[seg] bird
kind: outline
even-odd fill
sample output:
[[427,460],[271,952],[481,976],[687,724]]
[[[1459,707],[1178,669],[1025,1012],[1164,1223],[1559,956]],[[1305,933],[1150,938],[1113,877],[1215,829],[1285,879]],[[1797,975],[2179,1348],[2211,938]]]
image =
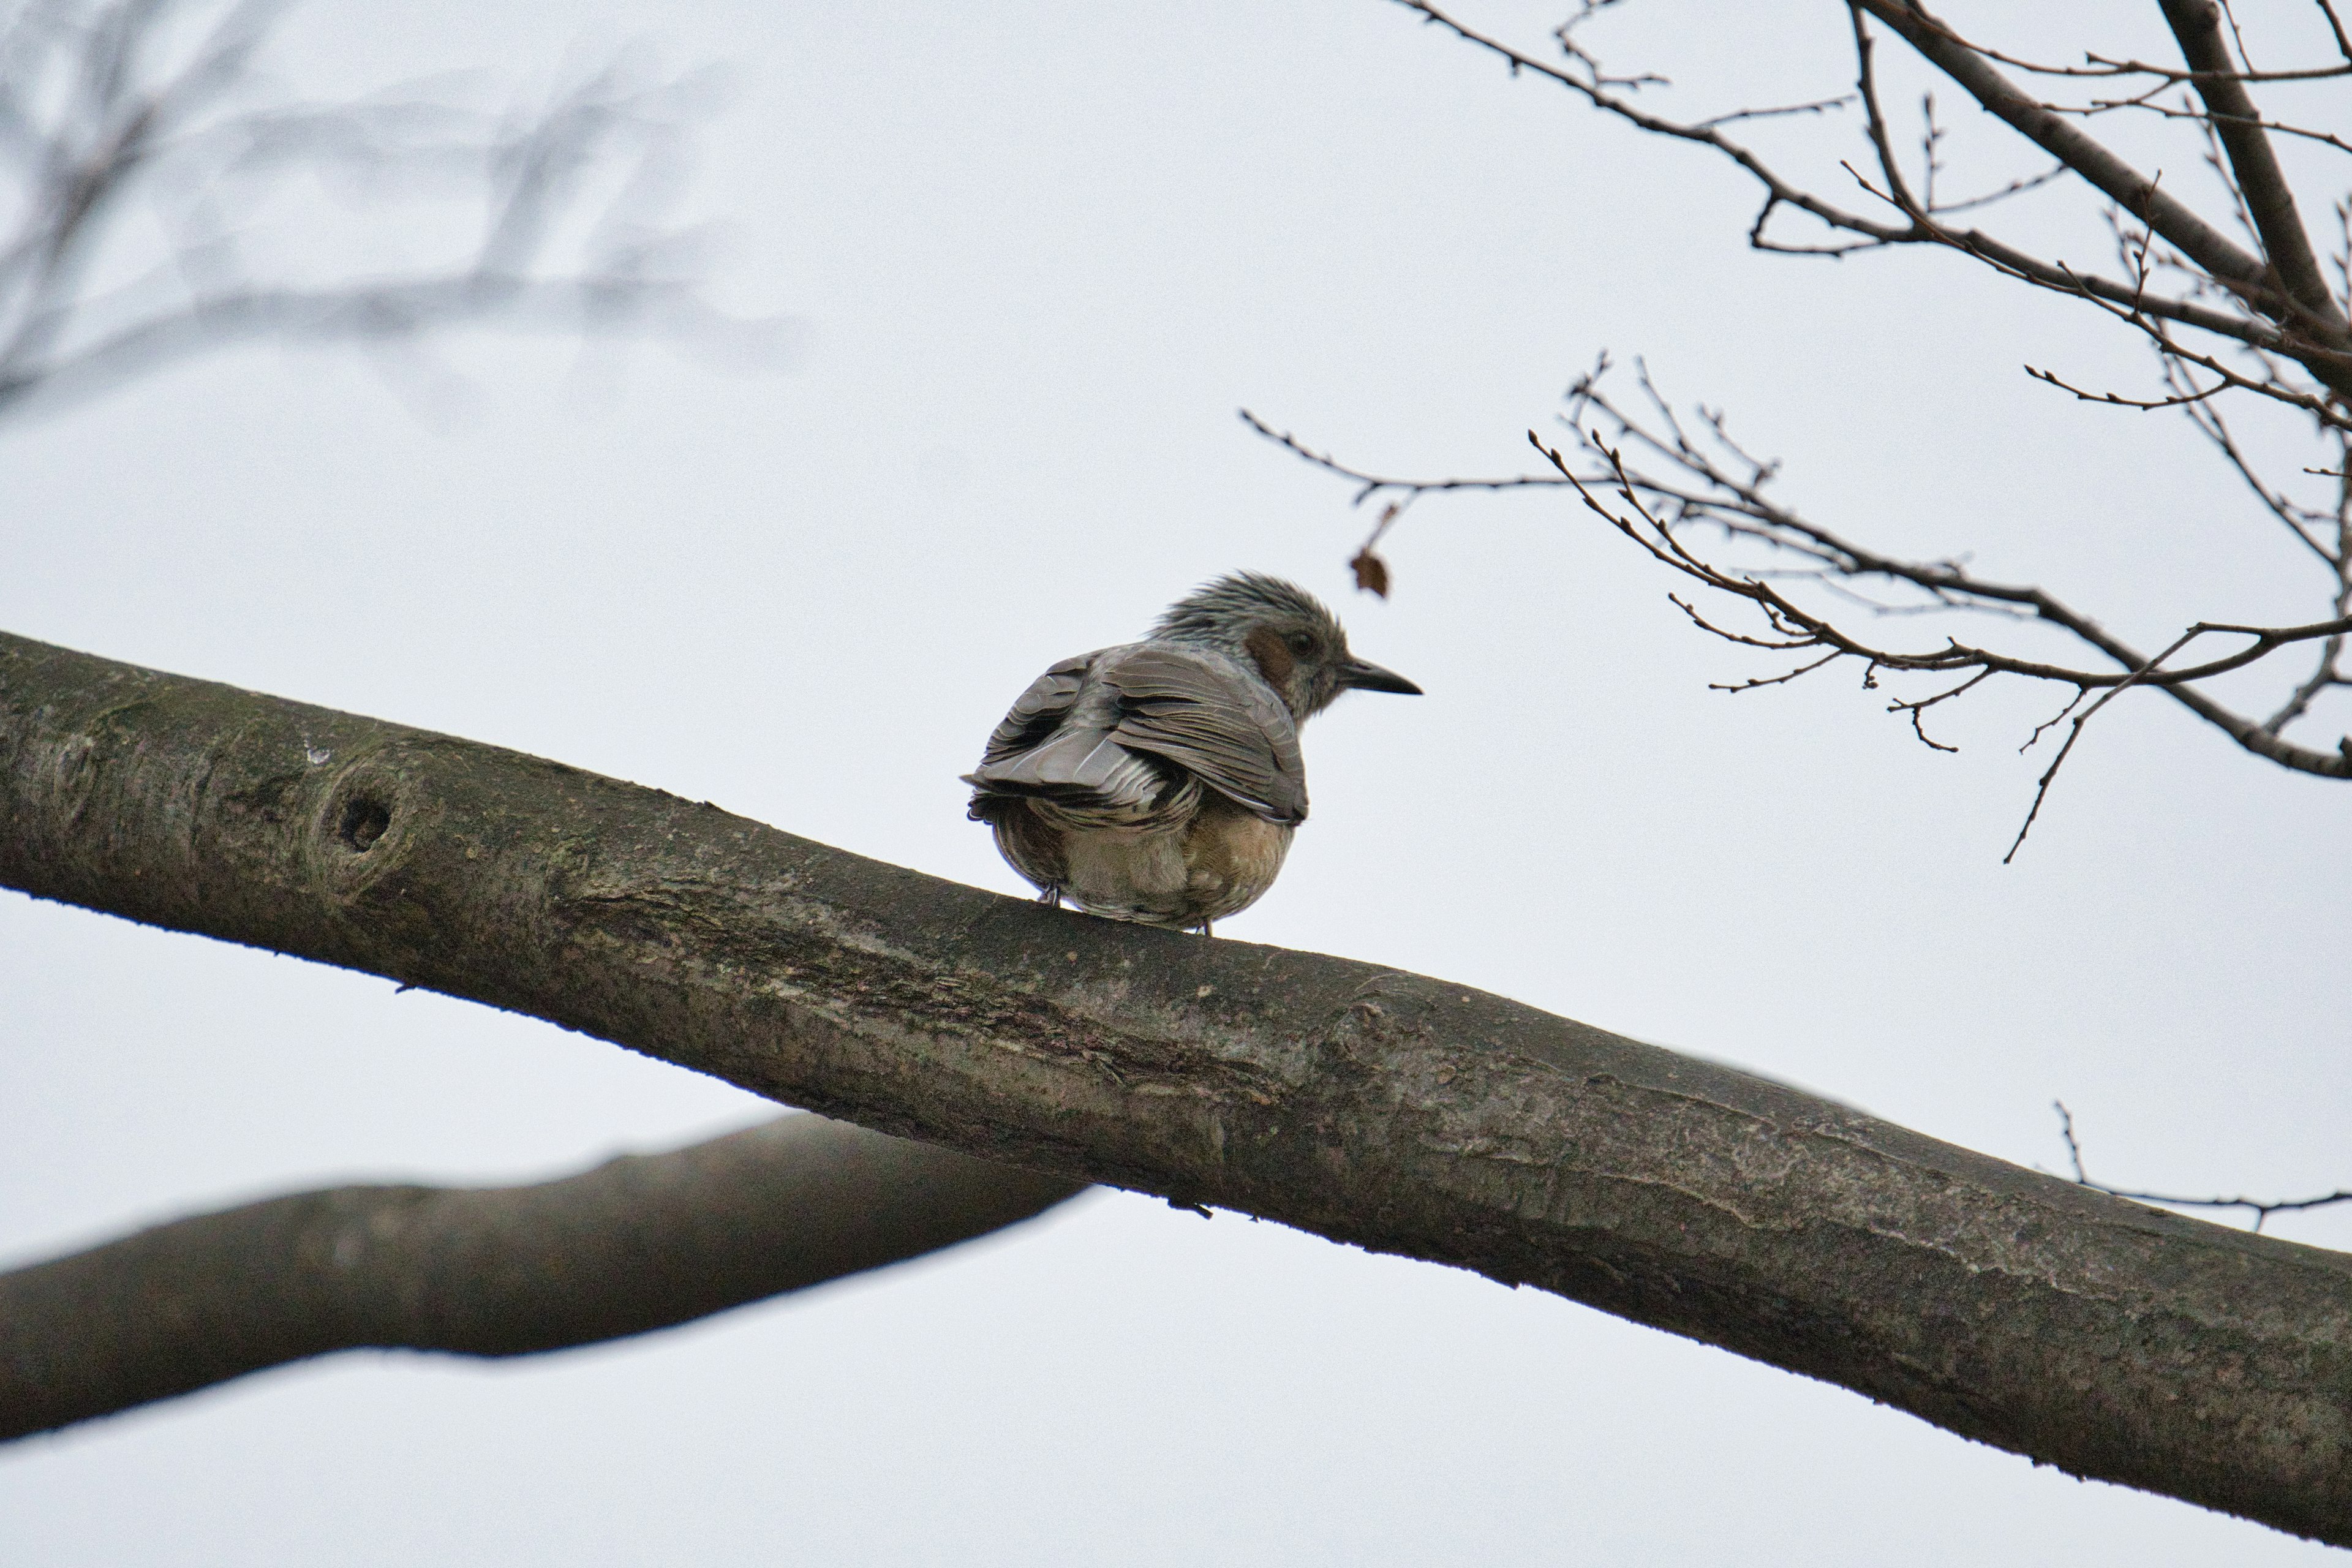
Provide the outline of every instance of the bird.
[[1166,609],[1145,638],[1056,662],[1022,694],[991,735],[979,768],[962,778],[972,789],[968,816],[991,826],[999,852],[1051,908],[1066,900],[1090,915],[1211,934],[1213,923],[1245,910],[1270,888],[1309,808],[1298,728],[1349,689],[1422,695],[1414,682],[1352,656],[1339,619],[1307,590],[1276,577],[1243,571],[1207,583]]

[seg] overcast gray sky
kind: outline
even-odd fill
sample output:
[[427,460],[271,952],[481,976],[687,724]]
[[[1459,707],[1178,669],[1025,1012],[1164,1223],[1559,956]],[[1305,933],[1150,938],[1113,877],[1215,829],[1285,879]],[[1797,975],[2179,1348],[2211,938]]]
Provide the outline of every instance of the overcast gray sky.
[[[2023,361],[2136,389],[2147,370],[2124,335],[1932,255],[1810,263],[1750,255],[1747,188],[1701,154],[1639,139],[1376,3],[782,6],[732,0],[308,7],[276,58],[285,78],[323,95],[475,65],[526,84],[634,37],[733,73],[689,205],[727,221],[712,288],[734,310],[794,318],[791,364],[750,374],[699,355],[480,337],[449,346],[463,389],[437,391],[352,353],[247,350],[0,433],[0,626],[74,647],[516,747],[677,792],[866,855],[1015,892],[955,782],[1011,698],[1052,659],[1131,637],[1192,583],[1241,566],[1293,575],[1341,609],[1359,651],[1420,681],[1423,700],[1349,699],[1306,735],[1317,810],[1275,892],[1220,934],[1391,963],[1790,1079],[2003,1159],[2060,1165],[2053,1097],[2074,1107],[2099,1174],[2172,1188],[2289,1194],[2349,1184],[2345,789],[2257,763],[2159,699],[2118,701],[2089,732],[2016,865],[2000,864],[2040,766],[2013,749],[2047,703],[1994,697],[1947,721],[1959,755],[1928,752],[1848,672],[1731,699],[1705,687],[1769,669],[1686,628],[1657,569],[1556,497],[1426,502],[1391,537],[1392,601],[1350,593],[1348,492],[1244,431],[1239,405],[1358,461],[1402,472],[1510,471],[1595,353],[1642,353],[1672,393],[1724,406],[1815,514],[1864,538],[2053,584],[2150,646],[2200,616],[2315,619],[2310,584],[2173,417],[2086,409],[2024,378]],[[1034,1226],[940,1259],[643,1341],[501,1367],[360,1355],[285,1371],[0,1453],[0,1556],[26,1564],[873,1563],[2289,1563],[2322,1550],[2187,1507],[2041,1470],[1845,1394],[1523,1289],[1132,1196],[1097,1195]],[[391,984],[0,894],[0,1255],[27,1260],[185,1209],[341,1179],[520,1179],[755,1121],[763,1102],[587,1038]],[[1753,102],[1843,90],[1842,13],[1643,1],[1612,55]],[[1966,15],[2023,43],[2158,54],[2150,6]],[[2352,1215],[2278,1221],[2290,1238],[2352,1246]],[[1538,43],[1556,6],[1494,5],[1482,14]]]

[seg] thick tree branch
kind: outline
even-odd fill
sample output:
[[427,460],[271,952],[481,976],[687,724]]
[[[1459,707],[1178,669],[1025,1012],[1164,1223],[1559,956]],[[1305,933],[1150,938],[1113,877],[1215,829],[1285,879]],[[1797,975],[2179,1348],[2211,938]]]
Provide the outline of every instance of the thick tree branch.
[[[1988,200],[1905,209],[1891,192],[1875,192],[1906,220],[1887,224],[1845,209],[1780,174],[1753,149],[1723,136],[1721,127],[1741,117],[1728,116],[1686,122],[1647,112],[1606,87],[1623,80],[1601,76],[1591,57],[1577,49],[1569,58],[1580,70],[1564,68],[1473,28],[1428,0],[1394,0],[1431,23],[1507,62],[1515,73],[1530,72],[1570,89],[1594,107],[1647,132],[1712,148],[1746,172],[1764,190],[1764,201],[1748,231],[1752,247],[1783,254],[1832,257],[1907,245],[1937,245],[1966,254],[2007,275],[2047,290],[2123,307],[2129,315],[2172,321],[2259,348],[2293,347],[2282,328],[2261,317],[2237,314],[2152,292],[2145,283],[2101,277],[2028,254],[1980,229],[1958,230],[1940,221],[1940,216],[1978,206],[2046,183],[2046,175],[2020,180]],[[1811,246],[1780,242],[1769,235],[1774,217],[1783,207],[1807,214],[1850,240]],[[2258,270],[2258,264],[2190,214],[2189,220]],[[2110,171],[2131,172],[2109,154]],[[2086,134],[2074,131],[2084,145],[2098,147]]]
[[[1889,27],[1993,113],[2151,227],[2212,276],[2235,287],[2257,305],[2272,295],[2263,264],[2083,130],[2008,80],[1974,45],[1962,40],[1941,21],[1908,0],[1853,0]],[[2272,297],[2266,313],[2277,313],[2279,302]]]
[[2209,123],[2226,151],[2237,187],[2279,284],[2308,319],[2341,335],[2345,325],[2299,214],[2295,199],[2257,110],[2221,36],[2221,12],[2215,0],[2161,0],[2162,9],[2209,112]]
[[796,1103],[1067,1179],[1099,1179],[1528,1284],[1864,1393],[1962,1434],[2071,1470],[2169,1494],[2339,1544],[2352,1542],[2352,1259],[2148,1209],[1922,1137],[1822,1100],[1452,984],[1342,960],[1097,921],[872,863],[670,795],[481,745],[0,637],[0,883],[154,924],[299,954],[545,1018]]
[[[2033,142],[2143,222],[2162,239],[2287,332],[2285,349],[2339,396],[2352,397],[2352,335],[2321,285],[2316,310],[2305,300],[2292,271],[2285,276],[2245,250],[2065,117],[2021,90],[1997,68],[1979,47],[1965,40],[1913,0],[1849,0],[1885,24],[1991,112]],[[2214,121],[2236,159],[2240,146],[2229,137],[2253,138],[2267,159],[2269,145],[2258,124],[2228,125],[2217,111]],[[2252,110],[2242,85],[2198,79],[2201,90],[2227,95],[2230,89]],[[2273,160],[2269,167],[2281,193],[2286,189]],[[2250,202],[2265,199],[2263,192],[2247,191]],[[2266,245],[2273,240],[2270,227],[2260,227]],[[2275,199],[2270,200],[2272,222],[2278,222]]]
[[618,1158],[580,1174],[535,1185],[478,1189],[354,1185],[284,1196],[159,1226],[84,1252],[0,1275],[0,1440],[59,1427],[310,1356],[355,1348],[393,1348],[508,1357],[639,1334],[934,1251],[1026,1219],[1082,1190],[1082,1184],[988,1163],[815,1116],[795,1115],[667,1153]]

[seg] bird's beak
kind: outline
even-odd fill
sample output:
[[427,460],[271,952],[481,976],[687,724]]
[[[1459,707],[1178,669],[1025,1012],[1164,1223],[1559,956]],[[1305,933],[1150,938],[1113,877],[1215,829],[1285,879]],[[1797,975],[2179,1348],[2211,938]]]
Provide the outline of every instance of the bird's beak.
[[1422,689],[1408,679],[1391,671],[1362,660],[1351,658],[1341,669],[1341,684],[1344,688],[1409,695],[1423,695]]

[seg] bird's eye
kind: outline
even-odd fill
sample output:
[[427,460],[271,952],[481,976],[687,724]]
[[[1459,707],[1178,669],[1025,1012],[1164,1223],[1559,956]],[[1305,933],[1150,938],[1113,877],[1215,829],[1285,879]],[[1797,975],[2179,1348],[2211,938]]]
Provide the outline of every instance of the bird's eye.
[[1308,633],[1294,632],[1285,638],[1286,646],[1294,656],[1304,658],[1311,654],[1315,648],[1314,639]]

